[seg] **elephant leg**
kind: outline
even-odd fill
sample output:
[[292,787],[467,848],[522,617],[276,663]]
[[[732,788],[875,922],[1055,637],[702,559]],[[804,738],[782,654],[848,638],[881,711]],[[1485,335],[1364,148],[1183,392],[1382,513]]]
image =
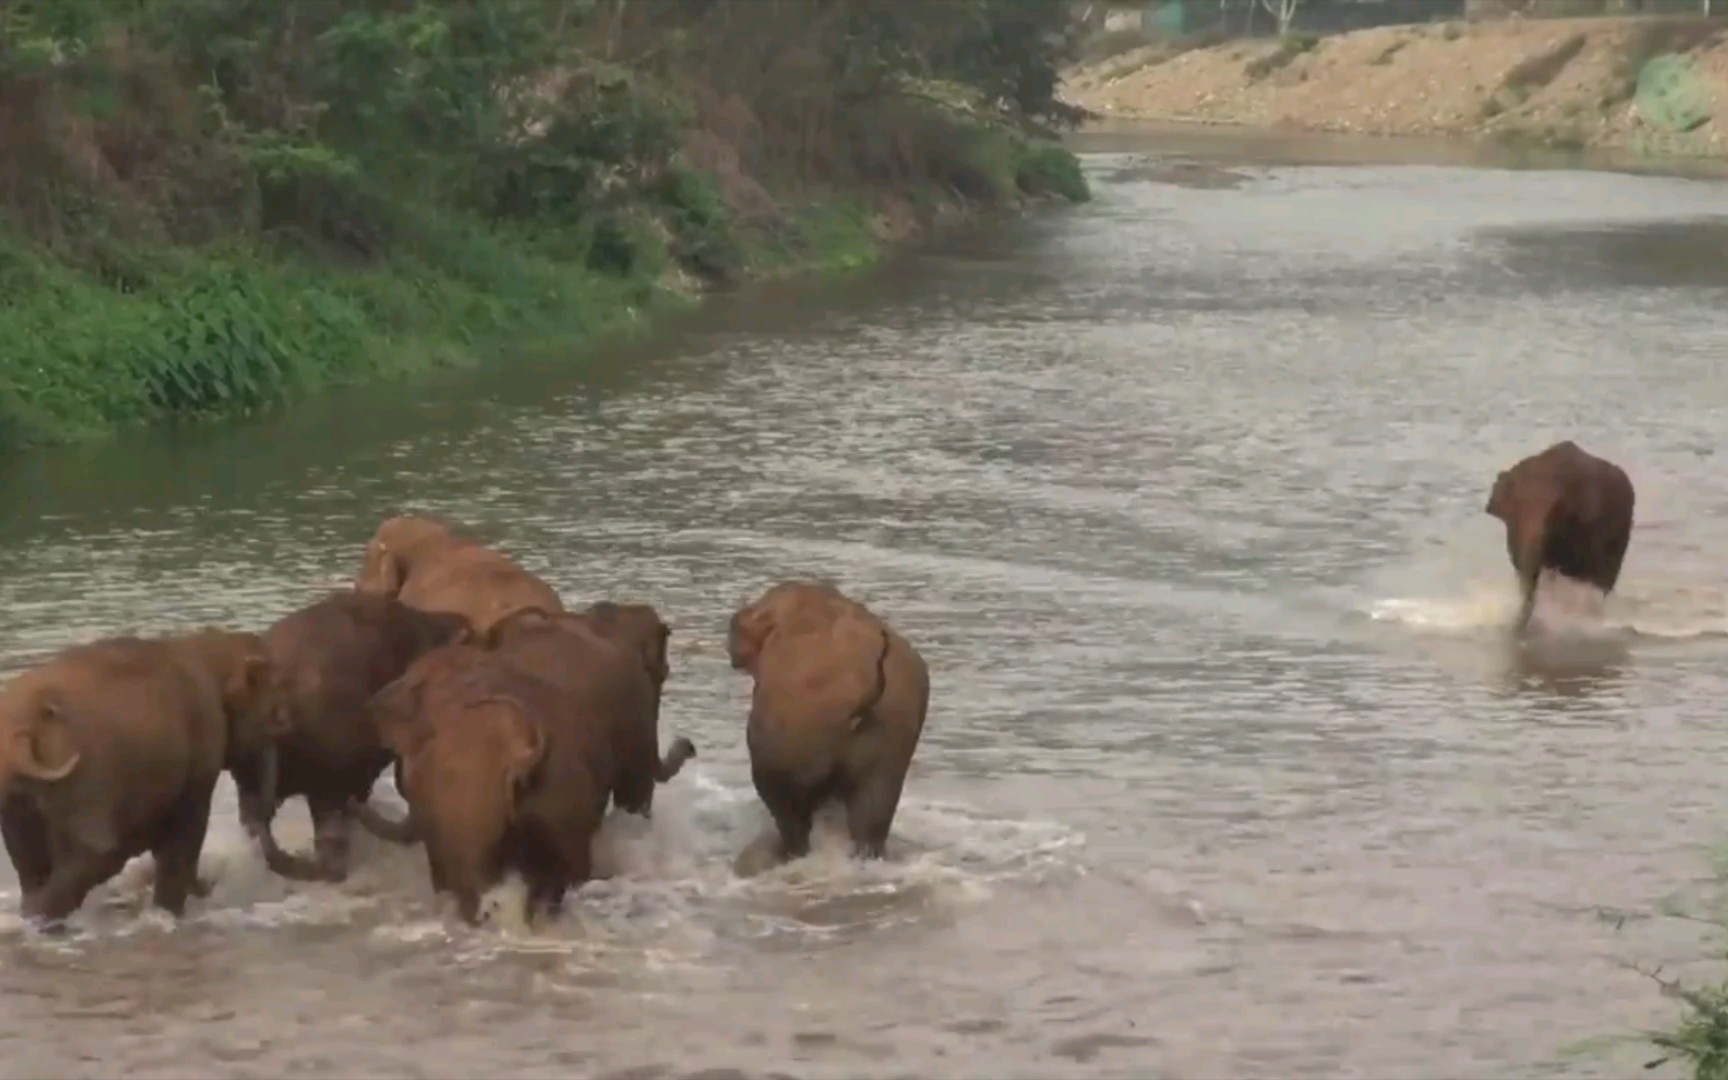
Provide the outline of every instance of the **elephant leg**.
[[612,804],[621,811],[636,814],[645,818],[650,818],[655,785],[654,771],[630,768],[619,770],[614,779],[612,791]]
[[0,808],[0,833],[18,878],[22,895],[27,896],[43,887],[49,879],[53,865],[47,825],[34,804],[24,798],[10,798]]
[[237,783],[239,818],[246,833],[256,839],[268,834],[278,807],[266,805],[260,793],[254,790],[250,791]]
[[896,811],[904,780],[904,771],[879,768],[873,774],[850,786],[845,794],[847,824],[854,856],[881,859],[885,854],[886,843]]
[[1607,540],[1603,547],[1600,559],[1600,566],[1594,582],[1605,594],[1613,591],[1617,584],[1629,544],[1631,531],[1629,526],[1624,529],[1617,529]]
[[130,857],[115,850],[98,854],[56,846],[53,855],[53,868],[46,882],[37,890],[24,896],[20,911],[25,919],[49,927],[59,926],[63,920],[81,907],[89,892],[122,872]]
[[345,880],[349,871],[351,844],[351,822],[346,799],[323,796],[308,796],[308,805],[313,819],[314,833],[314,862],[319,879],[338,884]]
[[184,795],[171,811],[152,850],[156,866],[156,877],[153,894],[154,904],[178,918],[182,916],[188,898],[198,887],[198,865],[206,837],[213,794],[213,784],[196,793]]
[[784,773],[777,770],[752,769],[754,786],[773,818],[780,836],[780,857],[784,862],[808,855],[810,848],[810,834],[817,801],[806,788]]
[[556,919],[562,912],[562,905],[568,886],[561,874],[535,872],[524,875],[528,882],[527,911],[531,921],[543,915],[548,919]]

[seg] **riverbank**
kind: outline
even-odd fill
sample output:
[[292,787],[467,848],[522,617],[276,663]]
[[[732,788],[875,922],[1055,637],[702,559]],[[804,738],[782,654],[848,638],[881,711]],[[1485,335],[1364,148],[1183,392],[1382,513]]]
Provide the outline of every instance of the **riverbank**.
[[[211,0],[174,9],[52,4],[10,12],[0,43],[0,447],[71,440],[142,423],[261,411],[339,385],[470,363],[550,342],[567,349],[650,325],[660,313],[754,277],[855,267],[948,219],[1045,198],[1086,198],[1076,160],[1036,127],[1062,110],[1050,97],[1005,100],[990,88],[1057,62],[1033,37],[985,67],[960,65],[969,15],[996,13],[1000,0],[909,13],[893,28],[854,25],[854,15],[805,7],[591,4],[565,0],[477,5],[431,0],[408,11],[351,0],[302,9]],[[828,47],[837,39],[874,57],[868,65]],[[889,52],[870,32],[914,45]]]
[[1197,122],[1378,135],[1489,138],[1562,147],[1623,150],[1651,156],[1728,156],[1728,20],[1687,18],[1520,19],[1383,27],[1332,36],[1230,42],[1201,47],[1147,45],[1071,70],[1063,92],[1068,101],[1108,118]]

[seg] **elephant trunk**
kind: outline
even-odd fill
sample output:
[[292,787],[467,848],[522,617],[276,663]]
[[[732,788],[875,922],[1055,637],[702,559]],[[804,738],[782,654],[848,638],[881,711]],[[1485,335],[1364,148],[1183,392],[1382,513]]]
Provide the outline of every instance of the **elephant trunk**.
[[655,778],[657,783],[666,783],[677,775],[687,761],[695,757],[696,753],[694,745],[687,737],[680,736],[673,741],[663,760],[659,763]]

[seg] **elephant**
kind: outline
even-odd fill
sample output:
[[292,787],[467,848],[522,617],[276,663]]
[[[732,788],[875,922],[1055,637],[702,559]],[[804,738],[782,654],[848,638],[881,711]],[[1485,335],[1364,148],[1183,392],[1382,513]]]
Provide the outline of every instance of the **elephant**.
[[1566,576],[1596,586],[1606,596],[1616,586],[1632,532],[1635,497],[1630,477],[1619,466],[1590,454],[1568,439],[1523,459],[1498,474],[1484,511],[1505,523],[1508,552],[1520,582],[1523,601],[1514,628],[1521,633],[1531,619],[1540,571],[1551,568]]
[[697,752],[688,737],[675,738],[663,760],[659,753],[658,723],[661,689],[669,674],[666,651],[670,630],[650,605],[600,602],[579,613],[556,613],[524,608],[495,624],[482,642],[518,667],[575,695],[583,716],[603,724],[611,742],[616,772],[611,792],[612,803],[619,809],[650,818],[656,785],[670,781]]
[[[238,791],[241,822],[260,845],[270,869],[289,879],[341,881],[347,878],[351,820],[356,820],[377,836],[402,845],[414,842],[411,822],[389,822],[367,804],[374,782],[392,758],[378,739],[367,712],[369,699],[423,654],[442,645],[467,641],[472,631],[464,615],[422,611],[385,596],[346,590],[332,593],[272,624],[262,636],[284,690],[290,728],[268,753],[245,756],[229,765]],[[294,796],[304,796],[313,819],[315,858],[309,859],[281,851],[270,826],[281,803]]]
[[611,751],[604,729],[584,719],[570,694],[493,653],[470,644],[443,646],[426,654],[372,699],[371,715],[382,742],[399,758],[403,791],[425,845],[433,890],[454,895],[463,920],[477,926],[481,896],[514,869],[528,884],[528,914],[556,914],[568,888],[580,886],[592,876],[591,844],[604,815],[613,777]]
[[477,542],[461,537],[444,522],[422,515],[402,515],[385,519],[369,542],[354,586],[358,591],[392,597],[422,610],[456,612],[466,617],[478,635],[486,632],[497,620],[526,606],[556,612],[566,610],[555,589],[505,555]]
[[830,796],[844,802],[854,856],[881,859],[910,764],[923,728],[929,703],[929,672],[919,652],[902,636],[864,606],[824,583],[797,580],[778,583],[732,615],[727,646],[733,669],[749,672],[755,680],[746,733],[754,786],[773,817],[778,834],[777,859],[788,860],[807,855],[813,816]]
[[152,903],[179,918],[189,897],[210,892],[197,873],[216,784],[225,766],[237,757],[261,754],[288,729],[284,690],[262,637],[248,633],[206,629],[167,637],[116,636],[71,646],[16,676],[0,692],[0,832],[21,884],[23,916],[53,927],[81,907],[90,890],[117,875],[131,858],[149,851],[157,864]]

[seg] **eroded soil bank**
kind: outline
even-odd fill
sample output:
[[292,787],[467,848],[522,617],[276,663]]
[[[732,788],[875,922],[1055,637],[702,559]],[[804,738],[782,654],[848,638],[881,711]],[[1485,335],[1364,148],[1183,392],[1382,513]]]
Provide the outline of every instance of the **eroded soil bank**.
[[1285,40],[1242,40],[1194,49],[1155,43],[1070,71],[1064,93],[1072,102],[1114,119],[1194,121],[1381,135],[1432,135],[1503,138],[1562,146],[1624,149],[1657,156],[1728,156],[1728,20],[1592,18],[1457,22],[1376,28],[1322,38],[1295,36]]

